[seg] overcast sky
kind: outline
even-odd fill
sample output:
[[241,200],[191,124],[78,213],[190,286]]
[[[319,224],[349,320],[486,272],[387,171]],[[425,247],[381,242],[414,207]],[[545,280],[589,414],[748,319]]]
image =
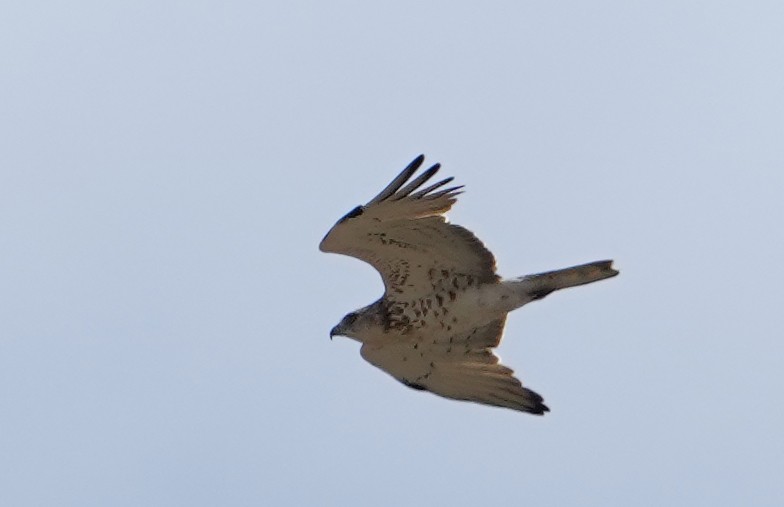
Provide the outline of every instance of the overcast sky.
[[[480,505],[764,505],[784,505],[784,319],[782,289],[784,278],[784,5],[781,1],[395,2],[76,1],[8,3],[0,15],[0,504],[9,506]],[[511,277],[612,257],[622,274],[611,280],[554,294],[510,315],[500,354],[526,384],[544,396],[552,412],[543,417],[448,400],[408,389],[361,359],[356,342],[327,335],[345,313],[376,300],[383,290],[379,275],[358,260],[319,253],[318,241],[341,215],[373,196],[420,152],[467,188],[449,219],[474,231],[497,256],[500,274]]]

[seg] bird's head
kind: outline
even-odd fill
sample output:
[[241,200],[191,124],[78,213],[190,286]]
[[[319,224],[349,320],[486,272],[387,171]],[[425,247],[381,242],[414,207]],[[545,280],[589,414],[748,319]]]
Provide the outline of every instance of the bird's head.
[[343,336],[355,339],[361,341],[360,336],[363,330],[372,324],[368,314],[360,310],[347,314],[330,332],[330,336],[331,340],[335,336]]

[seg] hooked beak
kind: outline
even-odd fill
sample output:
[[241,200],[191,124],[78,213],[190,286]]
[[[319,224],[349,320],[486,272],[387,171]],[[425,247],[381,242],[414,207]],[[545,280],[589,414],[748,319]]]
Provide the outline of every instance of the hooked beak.
[[341,334],[341,330],[339,325],[337,325],[331,329],[330,334],[330,340],[332,340],[334,336],[340,336]]

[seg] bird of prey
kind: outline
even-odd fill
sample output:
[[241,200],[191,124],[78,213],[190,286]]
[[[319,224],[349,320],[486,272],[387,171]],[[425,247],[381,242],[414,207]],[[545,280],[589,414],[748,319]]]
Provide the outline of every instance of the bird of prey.
[[330,332],[330,336],[344,336],[360,341],[363,358],[409,387],[430,392],[448,398],[507,408],[539,415],[549,411],[541,396],[523,385],[491,350],[500,344],[507,313],[560,289],[591,283],[618,275],[609,259],[558,270],[503,280],[497,275],[494,256],[471,231],[446,221],[445,214],[455,202],[462,186],[446,187],[454,178],[447,178],[422,188],[440,169],[437,163],[411,179],[425,160],[420,154],[385,188],[365,205],[357,206],[338,221],[321,241],[319,250],[355,257],[372,265],[381,275],[386,291],[378,301],[346,315]]

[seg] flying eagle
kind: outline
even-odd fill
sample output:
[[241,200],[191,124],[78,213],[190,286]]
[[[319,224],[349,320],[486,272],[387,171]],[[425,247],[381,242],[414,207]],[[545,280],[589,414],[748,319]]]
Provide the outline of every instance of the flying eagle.
[[362,344],[360,352],[363,358],[411,388],[428,391],[444,397],[501,407],[540,415],[549,410],[539,394],[524,387],[509,368],[500,364],[492,349],[500,344],[507,313],[560,289],[591,283],[618,275],[609,259],[564,269],[510,279],[502,279],[497,275],[494,256],[472,232],[446,220],[445,214],[455,202],[462,186],[445,187],[452,181],[451,177],[422,188],[440,169],[437,163],[411,180],[425,158],[420,154],[383,190],[365,205],[356,207],[338,221],[320,243],[320,251],[344,254],[365,261],[379,271],[385,286],[385,293],[377,302],[348,314],[330,331],[330,337],[339,335],[353,338]]

